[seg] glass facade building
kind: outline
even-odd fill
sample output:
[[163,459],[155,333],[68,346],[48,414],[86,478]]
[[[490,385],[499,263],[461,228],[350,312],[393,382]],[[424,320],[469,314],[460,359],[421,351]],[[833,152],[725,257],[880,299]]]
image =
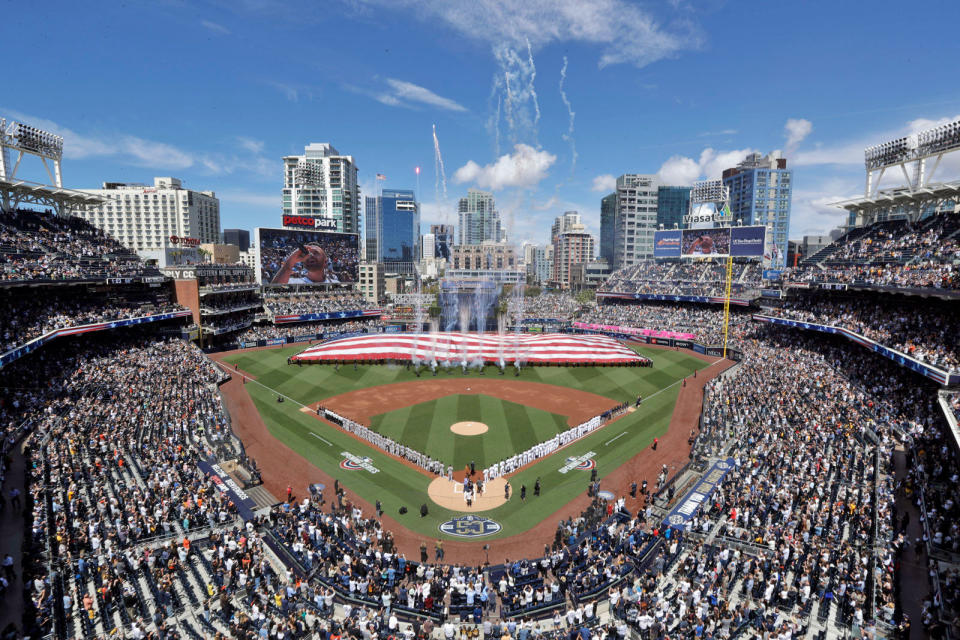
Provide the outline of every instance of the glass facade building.
[[658,191],[657,218],[657,224],[664,229],[683,228],[683,218],[689,211],[691,187],[675,186],[659,186]]
[[730,210],[734,222],[739,221],[744,225],[768,226],[768,242],[771,232],[776,250],[775,255],[770,256],[774,268],[782,268],[786,262],[792,193],[792,171],[787,169],[787,160],[775,154],[761,157],[759,153],[753,153],[737,166],[723,171],[723,183],[730,188]]
[[368,261],[383,263],[386,273],[414,274],[414,263],[420,260],[419,243],[420,217],[418,204],[413,190],[405,189],[384,189],[380,196],[366,198],[366,252]]

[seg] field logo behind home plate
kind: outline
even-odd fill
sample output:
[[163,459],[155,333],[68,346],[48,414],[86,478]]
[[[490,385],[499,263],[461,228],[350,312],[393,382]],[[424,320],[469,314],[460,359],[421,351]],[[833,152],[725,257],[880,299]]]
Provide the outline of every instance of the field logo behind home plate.
[[438,527],[440,531],[449,535],[461,537],[479,537],[491,535],[499,532],[503,528],[498,522],[485,518],[473,515],[466,515],[457,517],[442,523]]

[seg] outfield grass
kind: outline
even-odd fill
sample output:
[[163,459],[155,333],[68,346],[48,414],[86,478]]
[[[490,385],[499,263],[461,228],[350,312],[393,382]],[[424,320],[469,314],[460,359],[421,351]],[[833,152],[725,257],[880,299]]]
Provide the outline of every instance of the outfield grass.
[[[431,503],[429,517],[419,518],[419,504],[429,501],[426,490],[431,478],[362,443],[301,410],[297,403],[310,404],[348,391],[417,379],[414,373],[401,366],[341,366],[338,372],[328,365],[290,366],[285,359],[303,349],[303,345],[289,348],[246,352],[233,355],[226,360],[257,377],[257,382],[245,386],[272,435],[372,503],[379,499],[387,512],[405,524],[408,528],[427,537],[437,537],[439,524],[458,514]],[[558,473],[568,457],[594,451],[599,478],[603,478],[667,431],[680,387],[679,380],[708,364],[685,352],[636,347],[637,352],[654,360],[653,368],[621,367],[532,367],[524,369],[520,379],[589,391],[619,402],[632,402],[640,392],[645,399],[640,409],[511,477],[511,483],[518,494],[521,484],[531,488],[539,476],[543,486],[542,496],[522,504],[516,497],[497,509],[481,513],[504,526],[501,532],[484,540],[515,535],[531,528],[586,489],[590,474],[577,471]],[[342,470],[339,466],[344,451],[368,457],[381,473]],[[297,402],[276,403],[278,391]],[[459,371],[439,374],[448,377],[463,377]],[[407,515],[398,515],[400,505],[409,508]],[[488,376],[496,375],[496,368],[489,368]]]
[[[380,433],[448,464],[459,470],[473,461],[478,469],[483,469],[518,452],[526,450],[568,428],[567,417],[482,394],[456,394],[372,416],[370,426]],[[451,424],[461,421],[475,421],[484,423],[490,428],[485,434],[478,436],[456,435],[450,431]]]

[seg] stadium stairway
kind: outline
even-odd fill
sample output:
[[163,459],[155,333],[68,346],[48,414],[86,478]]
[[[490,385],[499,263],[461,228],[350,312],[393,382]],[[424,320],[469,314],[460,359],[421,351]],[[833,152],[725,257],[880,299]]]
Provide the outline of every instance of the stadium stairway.
[[246,489],[245,488],[245,493],[253,500],[256,506],[255,509],[270,508],[281,503],[281,501],[277,499],[262,485]]

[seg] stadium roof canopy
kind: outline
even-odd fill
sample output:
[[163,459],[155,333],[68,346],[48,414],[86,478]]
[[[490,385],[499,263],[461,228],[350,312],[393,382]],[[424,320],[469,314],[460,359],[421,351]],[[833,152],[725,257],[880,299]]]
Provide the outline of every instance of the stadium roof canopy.
[[877,221],[906,218],[912,221],[918,220],[922,214],[937,210],[949,202],[956,203],[960,202],[960,181],[943,183],[933,183],[917,188],[903,187],[882,190],[870,197],[855,198],[834,203],[835,206],[845,209],[857,216],[856,225],[870,224]]
[[37,183],[19,179],[0,179],[0,203],[9,203],[10,210],[16,210],[20,205],[31,204],[48,207],[59,212],[91,206],[98,206],[107,200],[103,197],[71,189]]

